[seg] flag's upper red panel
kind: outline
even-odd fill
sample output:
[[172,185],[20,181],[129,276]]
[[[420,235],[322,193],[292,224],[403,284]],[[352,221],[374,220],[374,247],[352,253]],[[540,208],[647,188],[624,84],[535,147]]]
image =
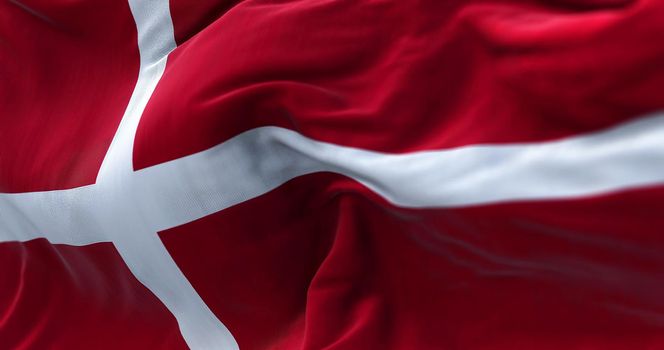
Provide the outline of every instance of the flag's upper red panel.
[[0,6],[0,161],[0,192],[21,192],[69,188],[93,183],[101,163],[123,114],[135,85],[139,66],[139,54],[137,50],[136,28],[127,2],[114,0],[90,1],[25,0],[21,1],[1,1]]
[[[661,94],[664,71],[660,68],[663,52],[659,33],[664,30],[664,8],[658,0],[645,0],[636,2],[586,1],[575,7],[568,2],[516,1],[428,1],[307,1],[285,2],[247,1],[238,4],[192,37],[192,15],[205,24],[211,19],[199,11],[212,5],[190,6],[188,1],[171,1],[177,38],[189,38],[171,54],[167,69],[140,123],[134,161],[138,169],[209,148],[243,131],[259,126],[274,125],[291,128],[319,140],[382,151],[395,152],[445,148],[467,144],[536,141],[596,130],[664,107]],[[220,2],[219,13],[224,11],[226,2]]]

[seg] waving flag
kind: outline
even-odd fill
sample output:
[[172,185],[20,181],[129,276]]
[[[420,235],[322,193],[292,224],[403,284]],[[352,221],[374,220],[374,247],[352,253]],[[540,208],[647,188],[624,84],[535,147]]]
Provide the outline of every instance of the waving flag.
[[664,2],[657,0],[500,1],[380,0],[224,1],[220,0],[4,0],[0,8],[0,349],[664,349],[664,37]]

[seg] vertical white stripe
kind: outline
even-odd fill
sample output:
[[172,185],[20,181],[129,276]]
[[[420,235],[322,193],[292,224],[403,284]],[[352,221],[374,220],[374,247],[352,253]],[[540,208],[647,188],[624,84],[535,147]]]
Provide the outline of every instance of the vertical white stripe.
[[129,5],[137,27],[140,62],[139,76],[136,85],[117,131],[103,162],[97,177],[97,181],[107,178],[112,178],[119,173],[129,173],[133,171],[133,166],[131,160],[135,136],[141,116],[153,92],[165,69],[167,56],[176,46],[172,21],[170,15],[169,4],[167,0],[130,0]]
[[185,340],[191,349],[237,349],[237,344],[231,334],[203,301],[174,261],[155,232],[155,225],[146,221],[137,207],[136,191],[131,180],[133,173],[133,150],[135,137],[141,116],[166,67],[167,56],[176,46],[168,0],[128,0],[137,27],[140,56],[140,68],[138,80],[123,118],[100,169],[95,187],[100,203],[95,211],[102,228],[112,240],[125,262],[136,278],[158,297],[175,317]]

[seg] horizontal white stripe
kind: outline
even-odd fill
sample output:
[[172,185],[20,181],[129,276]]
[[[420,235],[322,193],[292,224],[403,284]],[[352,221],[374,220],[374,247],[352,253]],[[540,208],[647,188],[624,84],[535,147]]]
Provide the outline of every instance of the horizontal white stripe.
[[103,231],[95,228],[95,222],[90,214],[94,204],[94,190],[91,185],[74,189],[68,190],[14,194],[0,194],[0,242],[11,241],[26,241],[37,238],[48,237],[51,242],[78,245],[84,245],[110,240],[104,236]]
[[[580,197],[664,183],[664,114],[639,119],[601,132],[550,142],[498,145],[477,145],[446,150],[419,152],[395,155],[369,151],[312,140],[293,131],[275,127],[263,127],[243,133],[211,149],[135,172],[123,185],[131,189],[132,200],[152,230],[160,231],[192,221],[261,195],[296,177],[316,172],[328,171],[346,175],[362,183],[397,206],[416,208],[455,207],[527,200],[544,200]],[[81,245],[109,239],[94,235],[95,220],[85,219],[95,208],[91,203],[113,200],[111,196],[99,193],[94,185],[70,190],[14,194],[0,194],[0,241],[23,240],[46,236],[54,243]]]
[[135,178],[138,198],[155,230],[162,230],[195,220],[263,194],[298,176],[316,172],[327,171],[346,175],[365,185],[397,206],[416,208],[455,207],[513,201],[573,198],[664,183],[664,114],[639,119],[601,132],[550,142],[498,145],[477,145],[445,150],[420,152],[396,155],[369,151],[312,140],[293,131],[275,127],[263,127],[246,132],[211,149],[183,158],[138,171]]

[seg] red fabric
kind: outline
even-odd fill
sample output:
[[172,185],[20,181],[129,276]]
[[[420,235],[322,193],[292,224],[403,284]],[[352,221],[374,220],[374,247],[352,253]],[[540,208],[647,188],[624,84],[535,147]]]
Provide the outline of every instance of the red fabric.
[[0,327],[0,347],[4,349],[152,349],[156,348],[173,349],[186,349],[174,318],[158,299],[134,278],[110,242],[80,247],[53,245],[43,238],[25,243],[0,243]]
[[[405,209],[395,207],[353,180],[334,174],[313,174],[292,180],[272,192],[194,222],[159,233],[164,244],[203,299],[231,331],[242,349],[664,349],[664,236],[664,191],[661,186],[588,198],[488,205],[459,209]],[[134,167],[141,169],[207,149],[246,130],[267,124],[290,128],[314,139],[374,150],[399,153],[482,143],[505,143],[549,140],[594,131],[664,108],[664,45],[664,2],[658,0],[454,1],[431,0],[299,1],[170,1],[177,48],[169,57],[166,70],[140,121],[134,152]],[[126,1],[20,1],[0,2],[0,192],[23,192],[71,188],[93,183],[136,82],[139,64],[135,25]],[[173,316],[128,270],[110,243],[79,247],[54,245],[42,240],[0,243],[0,348],[182,349],[185,345]]]
[[[461,209],[406,210],[394,207],[354,181],[338,175],[318,174],[295,179],[269,194],[161,234],[164,243],[198,291],[245,349],[375,349],[611,349],[658,348],[664,346],[664,327],[659,316],[664,312],[662,275],[664,239],[661,235],[664,187],[578,200],[492,205]],[[260,219],[248,221],[259,213]]]
[[104,156],[125,110],[138,75],[139,55],[137,49],[136,28],[127,3],[113,0],[97,1],[72,1],[26,0],[21,2],[3,1],[0,7],[0,192],[24,192],[70,188],[93,183]]
[[[600,6],[577,8],[541,1],[432,1],[299,1],[293,2],[243,1],[176,49],[170,56],[167,69],[141,121],[135,149],[135,167],[142,168],[206,149],[243,131],[259,126],[274,125],[291,128],[315,139],[381,151],[400,152],[474,144],[545,140],[596,130],[663,107],[664,71],[659,68],[663,53],[658,33],[664,30],[664,7],[656,0],[635,1],[621,6]],[[177,30],[179,21],[190,23],[191,11],[178,12],[185,0],[173,2],[173,20]]]

